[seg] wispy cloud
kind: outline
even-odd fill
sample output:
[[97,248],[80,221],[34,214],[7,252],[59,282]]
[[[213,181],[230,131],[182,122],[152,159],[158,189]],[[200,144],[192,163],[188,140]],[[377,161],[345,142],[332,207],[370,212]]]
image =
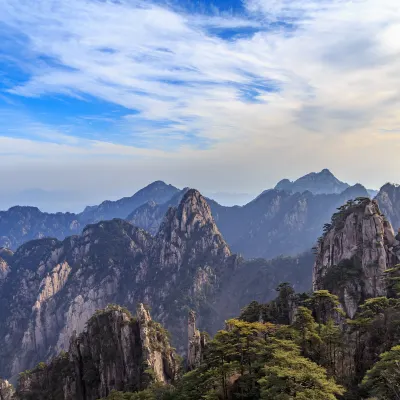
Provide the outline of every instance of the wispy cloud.
[[[293,170],[323,167],[325,162],[347,171],[329,152],[346,144],[347,148],[341,150],[341,157],[351,164],[355,148],[360,151],[360,160],[373,155],[373,143],[382,150],[388,144],[379,132],[382,126],[389,130],[399,127],[400,73],[400,3],[396,0],[245,0],[241,13],[194,13],[177,6],[130,0],[110,1],[88,0],[35,0],[0,0],[1,37],[16,45],[15,54],[7,47],[14,64],[23,70],[26,78],[7,83],[3,96],[46,98],[53,95],[70,96],[79,100],[97,99],[126,108],[126,115],[114,117],[113,129],[94,141],[79,141],[79,130],[53,133],[53,128],[29,124],[30,142],[38,140],[90,152],[99,147],[119,146],[118,151],[166,158],[171,150],[177,160],[219,160],[225,164],[230,157],[242,160],[248,166],[248,174],[267,153],[270,163],[280,162],[276,154],[285,152],[296,166],[283,166],[282,174],[294,175]],[[308,160],[310,154],[315,155],[313,167]],[[387,150],[393,153],[398,143]],[[18,136],[6,131],[3,135]]]

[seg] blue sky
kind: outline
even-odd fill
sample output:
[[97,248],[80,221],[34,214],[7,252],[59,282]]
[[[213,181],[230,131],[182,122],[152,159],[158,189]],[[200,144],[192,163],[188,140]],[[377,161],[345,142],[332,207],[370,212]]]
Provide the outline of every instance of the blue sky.
[[0,167],[8,184],[0,190],[1,207],[15,199],[16,194],[38,189],[46,191],[62,209],[76,209],[88,203],[130,194],[152,180],[163,179],[178,186],[194,186],[207,193],[219,192],[256,194],[285,177],[294,178],[311,171],[328,167],[343,180],[378,187],[387,181],[398,181],[396,158],[399,153],[400,47],[400,6],[397,0],[199,0],[195,1],[79,0],[0,0]]

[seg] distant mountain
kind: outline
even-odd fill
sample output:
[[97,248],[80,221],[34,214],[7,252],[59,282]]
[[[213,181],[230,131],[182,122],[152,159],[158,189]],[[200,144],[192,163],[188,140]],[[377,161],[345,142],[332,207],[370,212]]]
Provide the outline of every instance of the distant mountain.
[[162,181],[156,181],[135,193],[133,196],[120,199],[116,201],[105,201],[97,206],[88,206],[80,215],[80,220],[86,223],[90,223],[117,218],[126,218],[133,210],[149,201],[152,201],[159,204],[163,204],[180,191],[179,189],[171,185],[168,185]]
[[0,376],[9,377],[52,357],[62,350],[67,349],[74,331],[83,332],[87,319],[98,309],[104,308],[109,303],[118,303],[133,311],[139,303],[143,302],[151,306],[153,318],[164,324],[171,332],[179,351],[184,350],[187,337],[187,317],[189,309],[196,312],[202,329],[211,332],[220,327],[227,316],[236,315],[253,295],[262,302],[275,297],[275,289],[282,280],[295,282],[297,290],[307,290],[311,285],[311,257],[285,258],[276,261],[254,260],[247,262],[232,253],[214,221],[207,201],[198,191],[191,189],[185,193],[178,206],[168,209],[157,234],[153,236],[121,219],[101,222],[87,226],[81,235],[67,238],[61,242],[55,239],[43,239],[31,241],[21,246],[14,254],[7,253],[7,273],[0,288],[0,303],[8,305],[0,309]]
[[[212,200],[207,199],[212,211],[213,216],[221,232],[233,251],[242,255],[247,258],[260,257],[269,259],[283,254],[288,255],[295,255],[311,248],[322,231],[323,224],[329,221],[332,214],[343,204],[348,200],[360,197],[368,197],[368,191],[360,184],[346,189],[342,194],[323,194],[315,195],[308,191],[301,193],[292,193],[273,189],[266,191],[251,202],[243,206],[225,207]],[[170,206],[176,206],[186,190],[183,190],[164,205],[146,204],[138,208],[127,218],[129,222],[152,233],[156,232],[160,223],[162,216]]]
[[63,238],[69,235],[80,233],[82,228],[78,215],[71,213],[57,213],[53,214],[41,212],[37,207],[21,206],[15,206],[6,211],[0,211],[0,247],[6,247],[11,249],[15,249],[22,244],[30,240],[48,237]]
[[160,203],[164,203],[178,192],[179,194],[179,189],[160,181],[157,181],[140,190],[132,196],[115,201],[105,201],[99,205],[88,207],[80,214],[66,213],[49,213],[41,212],[37,207],[19,206],[12,207],[7,211],[0,211],[0,247],[6,247],[14,250],[24,243],[30,240],[46,237],[53,237],[61,240],[68,236],[81,233],[83,227],[90,223],[117,218],[124,218],[138,207],[150,201]]
[[323,169],[320,173],[312,172],[294,181],[293,182],[287,179],[281,180],[275,187],[276,190],[288,191],[293,193],[297,192],[301,193],[305,191],[309,191],[314,194],[330,194],[334,193],[337,194],[341,193],[349,187],[350,185],[339,180],[327,169]]

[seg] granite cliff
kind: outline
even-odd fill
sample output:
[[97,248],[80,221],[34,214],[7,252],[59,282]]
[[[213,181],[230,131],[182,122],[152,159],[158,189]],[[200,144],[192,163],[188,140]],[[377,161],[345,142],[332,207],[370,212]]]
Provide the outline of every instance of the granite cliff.
[[393,229],[390,223],[381,212],[377,201],[366,198],[359,198],[339,208],[338,212],[333,215],[331,223],[325,225],[325,232],[318,242],[316,249],[316,258],[313,271],[313,291],[325,289],[338,296],[348,316],[352,318],[355,314],[359,305],[369,298],[382,296],[386,295],[385,271],[399,263],[400,257],[400,243],[395,237]]
[[17,396],[18,400],[26,400],[30,399],[41,400],[49,399],[58,400],[95,400],[107,396],[112,390],[131,391],[143,390],[153,382],[170,383],[176,379],[178,368],[177,357],[168,340],[167,333],[163,327],[151,320],[149,313],[142,304],[138,304],[135,318],[125,309],[119,306],[110,305],[105,310],[99,310],[89,319],[83,332],[79,335],[73,334],[71,338],[68,353],[63,352],[48,363],[39,363],[35,368],[20,375]]

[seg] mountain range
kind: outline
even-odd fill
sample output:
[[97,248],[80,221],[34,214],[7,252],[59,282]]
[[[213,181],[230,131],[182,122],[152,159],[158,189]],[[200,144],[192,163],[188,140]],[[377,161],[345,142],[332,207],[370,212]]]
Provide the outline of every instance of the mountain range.
[[81,234],[61,240],[46,238],[30,241],[20,246],[15,253],[4,252],[2,279],[0,283],[0,302],[9,306],[1,308],[0,315],[0,353],[1,363],[0,376],[11,376],[57,354],[61,350],[66,349],[74,331],[82,332],[88,318],[98,309],[104,308],[108,303],[117,303],[134,310],[139,301],[146,303],[151,307],[154,318],[165,325],[171,331],[178,349],[182,351],[185,346],[186,315],[189,309],[197,311],[201,328],[213,333],[226,318],[237,314],[251,297],[264,301],[273,297],[277,286],[281,281],[290,280],[300,290],[307,290],[311,285],[311,254],[307,253],[295,258],[284,258],[275,261],[257,260],[247,261],[232,253],[216,225],[207,201],[198,191],[191,189],[185,193],[178,206],[168,209],[155,237],[120,218],[88,225]]
[[[343,192],[318,194],[269,189],[245,206],[226,207],[204,197],[195,189],[178,189],[157,181],[131,197],[85,209],[82,214],[45,214],[31,207],[29,217],[22,220],[31,236],[36,229],[51,227],[61,238],[43,237],[27,241],[14,250],[0,247],[0,301],[3,306],[0,311],[0,376],[14,380],[21,371],[33,368],[38,362],[54,360],[21,376],[19,390],[27,393],[27,397],[47,390],[49,378],[56,370],[55,383],[62,373],[64,398],[96,399],[110,393],[109,387],[120,387],[127,391],[133,381],[138,389],[147,378],[148,369],[139,366],[144,361],[166,382],[173,380],[177,366],[174,353],[163,338],[164,330],[156,323],[162,323],[171,333],[171,341],[179,354],[184,354],[186,348],[192,348],[193,369],[199,364],[198,353],[206,337],[191,327],[199,342],[192,344],[186,317],[196,315],[200,329],[213,334],[230,318],[237,316],[247,304],[260,304],[285,295],[289,282],[296,291],[305,292],[311,290],[324,297],[327,289],[338,298],[342,312],[353,319],[368,298],[385,296],[396,288],[387,289],[386,273],[395,273],[400,257],[400,234],[396,235],[390,222],[399,223],[399,186],[384,184],[375,199],[369,199],[367,190],[361,185],[348,186]],[[284,324],[293,323],[294,316],[308,294],[289,297],[283,303],[272,303],[262,312],[271,319],[284,315]],[[19,222],[25,208],[15,207],[2,215],[2,229],[12,227],[14,233],[25,231]],[[329,310],[322,306],[330,319],[343,326],[338,307]],[[61,226],[72,223],[76,233],[68,237]],[[109,332],[98,345],[95,339],[100,329]],[[127,361],[121,362],[124,357],[132,358],[132,369],[126,370]],[[8,383],[0,380],[0,391],[9,391]],[[130,207],[135,208],[123,218],[110,218],[117,213],[123,216]],[[53,358],[69,348],[69,357]],[[369,365],[377,358],[369,353],[365,365]],[[130,316],[138,307],[140,311],[136,319]],[[111,358],[109,352],[115,346],[116,355]],[[148,313],[150,309],[156,322],[151,322]],[[80,232],[81,224],[93,220]],[[67,390],[67,381],[76,382]],[[149,333],[156,344],[149,344]],[[322,318],[318,307],[316,317]],[[314,243],[315,256],[310,250]]]
[[[267,190],[244,206],[224,206],[211,199],[207,199],[219,228],[233,251],[241,254],[247,258],[258,257],[270,258],[284,254],[294,255],[311,248],[324,223],[328,221],[332,213],[344,202],[351,198],[368,196],[368,191],[360,185],[351,186],[339,181],[329,170],[324,170],[319,173],[311,173],[294,182],[291,188],[279,183],[276,188]],[[161,181],[157,181],[140,190],[132,196],[115,201],[106,201],[96,206],[88,206],[81,214],[65,213],[43,213],[38,208],[16,206],[0,213],[0,246],[15,250],[21,245],[29,240],[47,237],[52,237],[62,241],[67,236],[81,233],[85,225],[114,218],[122,218],[155,235],[169,206],[177,206],[187,189],[180,190]],[[394,218],[393,222],[396,227],[400,219],[396,217],[391,198],[395,191],[389,190],[390,186],[385,185],[383,189],[387,192],[387,196],[378,196],[378,201],[385,201],[389,219]]]

